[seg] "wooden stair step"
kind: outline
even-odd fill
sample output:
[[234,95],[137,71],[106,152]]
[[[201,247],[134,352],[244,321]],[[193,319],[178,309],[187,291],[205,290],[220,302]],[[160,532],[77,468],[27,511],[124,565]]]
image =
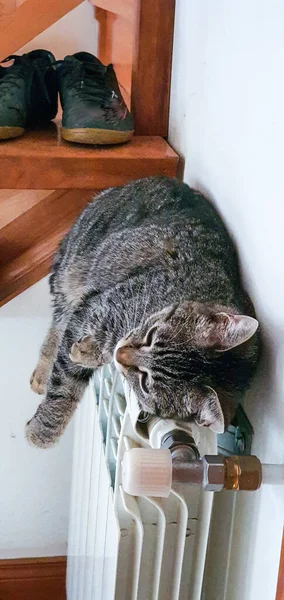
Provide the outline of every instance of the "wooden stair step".
[[55,123],[51,123],[49,127],[44,130],[28,131],[20,138],[0,142],[0,159],[1,163],[0,178],[0,189],[44,189],[48,190],[63,189],[100,189],[123,184],[129,181],[143,177],[160,174],[171,176],[175,176],[178,162],[178,156],[165,140],[158,136],[135,136],[131,142],[118,146],[98,147],[68,143],[61,139],[60,132]]
[[[66,191],[61,190],[54,192],[43,198],[33,206],[4,227],[0,231],[0,269],[9,262],[30,248],[43,240],[48,239],[51,234],[59,229],[67,230],[81,211],[92,199],[92,195],[91,191],[78,190]],[[1,273],[0,275],[0,284],[1,282]]]
[[[0,189],[0,237],[1,235],[1,229],[5,227],[45,198],[46,197],[51,194],[51,191],[41,190],[34,191],[26,190],[6,190]],[[60,191],[56,193],[61,193]]]
[[0,306],[6,303],[48,274],[51,265],[52,257],[56,249],[64,234],[68,231],[68,226],[65,231],[58,231],[49,236],[48,238],[29,249],[3,267],[1,267],[0,286]]
[[8,301],[48,274],[54,252],[62,238],[86,204],[90,201],[94,193],[88,190],[73,190],[67,191],[53,192],[0,230],[0,306]]

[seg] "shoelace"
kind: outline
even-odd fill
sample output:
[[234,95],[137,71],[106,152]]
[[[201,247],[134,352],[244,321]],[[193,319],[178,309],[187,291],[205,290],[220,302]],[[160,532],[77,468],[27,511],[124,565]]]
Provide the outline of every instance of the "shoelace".
[[68,60],[63,61],[57,61],[56,65],[61,67],[63,76],[67,76],[66,85],[69,89],[75,88],[80,99],[84,99],[90,102],[99,103],[102,108],[107,106],[112,98],[118,98],[118,97],[108,79],[108,74],[107,67],[89,62],[90,63],[85,63],[75,60]]

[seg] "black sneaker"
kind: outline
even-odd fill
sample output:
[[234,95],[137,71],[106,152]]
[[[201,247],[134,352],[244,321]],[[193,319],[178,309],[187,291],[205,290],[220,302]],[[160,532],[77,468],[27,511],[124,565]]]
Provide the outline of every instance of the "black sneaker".
[[7,62],[13,59],[14,63],[9,67],[0,67],[0,139],[5,139],[17,137],[23,134],[26,128],[46,124],[56,116],[58,107],[58,95],[56,73],[54,68],[55,58],[51,53],[44,50],[35,50],[21,56],[13,55],[6,58],[3,62]]
[[80,52],[70,56],[66,56],[63,61],[58,61],[57,66],[58,85],[63,112],[62,125],[62,137],[68,141],[89,144],[117,144],[129,141],[133,134],[133,121],[121,94],[115,72],[112,65],[105,66],[94,56],[86,52]]

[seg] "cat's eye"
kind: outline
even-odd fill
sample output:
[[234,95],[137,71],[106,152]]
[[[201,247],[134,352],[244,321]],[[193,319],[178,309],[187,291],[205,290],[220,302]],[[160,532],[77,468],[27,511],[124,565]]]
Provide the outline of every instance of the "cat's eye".
[[144,346],[150,347],[152,345],[155,333],[157,331],[157,327],[155,326],[148,331],[145,337]]
[[139,380],[141,389],[144,394],[148,394],[149,392],[149,377],[147,372],[145,371],[140,371],[139,374]]

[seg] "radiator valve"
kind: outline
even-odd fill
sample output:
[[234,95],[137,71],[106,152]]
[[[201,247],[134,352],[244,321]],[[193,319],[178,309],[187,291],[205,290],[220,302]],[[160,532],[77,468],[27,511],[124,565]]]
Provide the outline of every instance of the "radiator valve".
[[221,491],[222,489],[234,491],[256,491],[263,483],[277,484],[284,483],[284,465],[262,465],[259,459],[255,456],[234,456],[210,455],[198,458],[193,445],[187,445],[182,443],[173,443],[170,448],[153,449],[135,448],[125,453],[122,465],[122,483],[124,491],[135,496],[168,497],[172,489],[181,484],[198,485],[205,491]]

